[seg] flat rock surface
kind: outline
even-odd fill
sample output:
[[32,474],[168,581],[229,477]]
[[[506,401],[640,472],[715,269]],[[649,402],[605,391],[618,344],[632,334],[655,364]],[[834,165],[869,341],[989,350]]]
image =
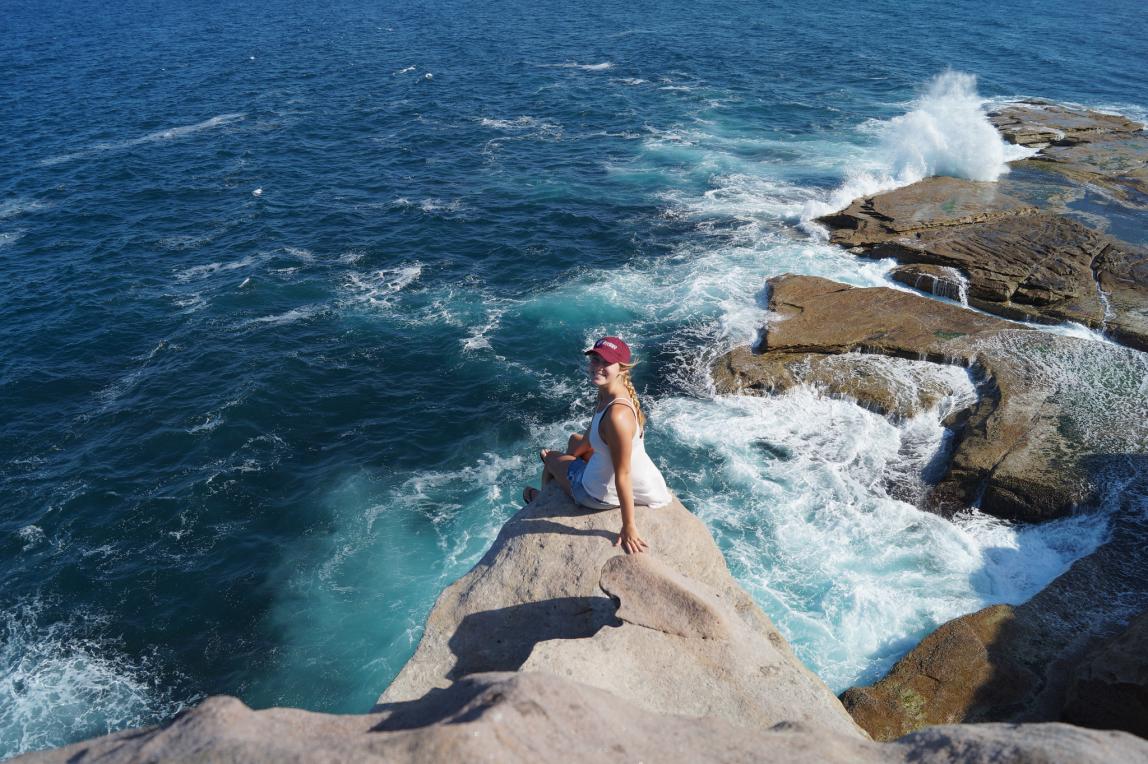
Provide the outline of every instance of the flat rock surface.
[[610,693],[546,674],[477,674],[460,681],[399,726],[381,715],[335,716],[288,709],[251,710],[235,698],[214,697],[163,727],[121,733],[15,759],[27,763],[99,762],[103,764],[143,764],[178,761],[231,763],[294,762],[500,762],[543,763],[629,761],[684,763],[701,761],[856,764],[958,762],[973,764],[1008,761],[1059,764],[1148,761],[1148,743],[1126,733],[1089,730],[1062,724],[1014,726],[936,727],[888,745],[799,724],[781,724],[772,728],[744,729],[714,717],[698,718],[653,714]]
[[[967,298],[971,306],[1013,319],[1045,323],[1076,322],[1104,332],[1122,344],[1148,350],[1148,249],[1107,236],[1092,224],[1108,225],[1098,211],[1073,213],[1069,202],[1100,190],[1134,216],[1148,209],[1148,134],[1126,118],[1043,104],[1026,104],[994,112],[992,120],[1008,139],[1026,146],[1043,146],[1035,157],[1013,163],[1017,178],[1007,175],[997,182],[981,182],[938,176],[887,192],[854,200],[846,210],[819,219],[830,229],[830,240],[868,257],[893,257],[903,264],[954,269],[968,279]],[[900,278],[914,286],[919,279]]]
[[798,660],[767,617],[731,577],[720,552],[705,526],[678,502],[657,509],[637,508],[637,523],[650,548],[649,557],[628,562],[612,544],[620,522],[618,511],[591,512],[577,507],[553,485],[507,523],[489,551],[472,571],[444,591],[433,609],[418,650],[380,700],[380,707],[417,699],[471,673],[520,669],[553,673],[602,687],[647,710],[717,716],[740,726],[761,727],[793,720],[848,734],[860,734],[834,694]]
[[1071,108],[1043,102],[1029,102],[1000,109],[989,114],[989,119],[1008,142],[1041,149],[1034,158],[1023,161],[1060,173],[1078,182],[1100,187],[1123,203],[1144,209],[1148,198],[1148,138],[1142,125],[1121,116]]
[[[769,309],[774,317],[764,329],[759,354],[737,349],[715,363],[714,378],[720,392],[759,392],[785,388],[808,380],[792,370],[802,364],[815,371],[833,363],[832,373],[813,374],[813,381],[838,394],[854,396],[877,410],[910,412],[944,390],[926,383],[918,387],[911,376],[901,376],[897,386],[881,392],[882,380],[861,352],[971,367],[980,395],[967,410],[948,472],[928,497],[931,508],[944,512],[959,511],[979,500],[983,511],[1008,519],[1039,520],[1062,515],[1096,498],[1108,461],[1119,463],[1123,455],[1148,453],[1148,428],[1138,411],[1148,410],[1148,360],[1143,354],[1112,345],[1019,328],[1015,324],[902,291],[885,288],[861,289],[814,277],[784,276],[771,279]],[[858,373],[850,378],[847,365],[857,359]]]

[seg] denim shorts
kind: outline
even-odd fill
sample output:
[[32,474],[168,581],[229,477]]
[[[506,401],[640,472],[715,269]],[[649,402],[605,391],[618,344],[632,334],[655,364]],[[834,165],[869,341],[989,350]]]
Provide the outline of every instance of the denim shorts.
[[571,485],[573,498],[578,505],[591,509],[602,510],[618,508],[618,504],[607,504],[590,495],[582,485],[582,476],[588,462],[576,458],[568,467],[567,476]]

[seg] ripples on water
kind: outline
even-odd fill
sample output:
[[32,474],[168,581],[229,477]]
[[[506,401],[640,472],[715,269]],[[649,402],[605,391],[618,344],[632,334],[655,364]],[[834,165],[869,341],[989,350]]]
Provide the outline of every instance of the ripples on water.
[[704,369],[720,351],[751,340],[764,318],[764,278],[790,270],[866,285],[882,283],[887,264],[860,261],[825,245],[810,217],[861,192],[938,171],[972,174],[999,166],[1001,147],[983,137],[951,153],[932,130],[947,123],[980,125],[968,83],[929,79],[949,67],[979,75],[981,93],[999,99],[1035,94],[1144,114],[1132,7],[1080,14],[1074,6],[910,9],[878,2],[840,16],[817,9],[673,6],[544,14],[513,3],[384,9],[350,1],[323,10],[278,3],[254,15],[184,3],[114,11],[73,2],[10,12],[0,54],[10,105],[0,116],[1,385],[6,416],[0,431],[0,566],[3,570],[0,705],[0,755],[163,719],[207,693],[229,692],[256,706],[287,704],[340,712],[365,710],[410,654],[437,591],[471,565],[515,507],[538,445],[558,443],[590,414],[579,349],[606,329],[631,337],[644,361],[636,375],[654,413],[651,450],[685,500],[711,526],[737,575],[834,690],[876,675],[936,623],[993,601],[1022,601],[1104,537],[1104,521],[1085,518],[1019,530],[976,514],[949,524],[889,497],[880,475],[909,476],[943,438],[938,411],[900,425],[806,391],[768,400],[713,399]]

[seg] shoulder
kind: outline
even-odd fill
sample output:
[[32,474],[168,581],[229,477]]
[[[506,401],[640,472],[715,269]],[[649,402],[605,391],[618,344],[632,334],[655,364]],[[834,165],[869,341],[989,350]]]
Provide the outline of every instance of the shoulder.
[[637,418],[630,401],[619,397],[610,403],[604,415],[603,419],[607,420],[615,431],[621,434],[632,434],[636,426]]

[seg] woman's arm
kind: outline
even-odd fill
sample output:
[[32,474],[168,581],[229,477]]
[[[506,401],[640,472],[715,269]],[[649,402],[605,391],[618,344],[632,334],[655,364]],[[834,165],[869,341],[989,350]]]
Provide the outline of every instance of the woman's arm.
[[648,545],[638,534],[636,526],[631,475],[632,442],[637,424],[632,410],[622,405],[613,405],[604,421],[608,426],[600,428],[600,433],[609,447],[615,475],[615,486],[621,510],[622,528],[615,545],[620,545],[628,554],[644,551]]

